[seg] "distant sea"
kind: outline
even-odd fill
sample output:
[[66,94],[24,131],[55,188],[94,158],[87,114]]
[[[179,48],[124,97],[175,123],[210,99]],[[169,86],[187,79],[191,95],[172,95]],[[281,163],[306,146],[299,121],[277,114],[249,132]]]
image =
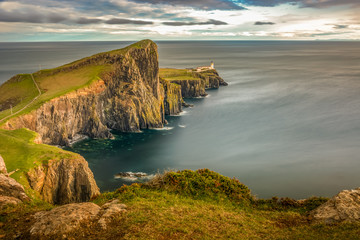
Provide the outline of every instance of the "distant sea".
[[[360,42],[307,42],[273,41],[201,41],[185,42],[158,42],[161,67],[172,67],[183,68],[209,64],[211,60],[215,62],[216,69],[230,85],[216,90],[208,90],[209,97],[197,99],[185,99],[189,103],[195,104],[193,108],[185,108],[181,116],[167,117],[169,123],[164,130],[145,130],[141,133],[114,133],[116,140],[86,140],[75,145],[71,150],[82,154],[87,160],[102,191],[114,189],[132,182],[114,178],[115,173],[129,171],[136,172],[140,171],[151,174],[168,169],[191,169],[208,168],[230,177],[235,177],[248,186],[256,196],[267,198],[272,196],[302,198],[313,196],[331,196],[343,189],[360,188]],[[124,47],[131,42],[69,42],[47,43],[0,43],[0,84],[18,73],[29,73],[41,69],[54,67],[100,52]]]

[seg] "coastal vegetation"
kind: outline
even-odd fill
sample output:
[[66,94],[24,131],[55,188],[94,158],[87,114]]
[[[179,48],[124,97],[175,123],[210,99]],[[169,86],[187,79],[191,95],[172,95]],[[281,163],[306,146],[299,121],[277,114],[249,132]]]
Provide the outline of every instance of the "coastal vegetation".
[[[330,225],[311,223],[308,216],[310,211],[324,203],[327,199],[314,197],[306,200],[300,201],[287,198],[281,199],[274,198],[267,200],[257,199],[250,194],[250,190],[236,179],[232,179],[206,169],[195,171],[187,170],[160,174],[148,183],[124,186],[113,192],[103,193],[91,201],[101,206],[112,200],[117,199],[127,206],[127,210],[112,219],[105,230],[99,227],[96,221],[89,221],[83,222],[79,229],[66,234],[67,239],[208,239],[360,239],[360,225],[356,223],[342,223]],[[38,201],[21,204],[15,207],[8,207],[1,212],[0,222],[7,223],[0,228],[0,235],[11,236],[29,237],[29,230],[34,222],[33,214],[41,210],[49,210],[54,207],[43,202]]]

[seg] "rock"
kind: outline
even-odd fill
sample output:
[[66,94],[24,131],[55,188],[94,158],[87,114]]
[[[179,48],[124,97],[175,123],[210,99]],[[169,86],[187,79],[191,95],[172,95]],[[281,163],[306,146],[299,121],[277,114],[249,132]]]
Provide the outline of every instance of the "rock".
[[5,206],[8,205],[16,205],[22,202],[20,199],[14,197],[4,196],[0,196],[0,209]]
[[114,216],[118,215],[121,213],[126,211],[126,205],[124,204],[120,204],[118,200],[117,199],[103,205],[102,207],[102,211],[101,216],[98,222],[101,228],[106,229],[108,224]]
[[330,224],[338,222],[353,222],[360,221],[360,188],[353,190],[346,190],[342,191],[331,199],[314,210],[310,213],[310,217],[313,222],[319,222],[323,223]]
[[7,169],[4,161],[1,155],[0,156],[0,175],[1,173],[7,175]]
[[96,218],[101,209],[99,206],[93,203],[76,203],[60,206],[48,211],[39,212],[34,215],[35,219],[35,222],[30,229],[30,234],[33,236],[39,237],[43,239],[48,239],[51,237],[56,237],[61,238],[63,235],[76,229],[83,223],[89,222],[93,219]]
[[100,194],[99,188],[96,183],[92,172],[88,166],[88,164],[85,159],[78,155],[78,158],[72,159],[50,160],[47,165],[43,165],[31,170],[27,173],[28,180],[31,187],[40,194],[45,201],[55,204],[64,204],[76,202],[83,202],[88,201],[93,197]]
[[39,212],[34,215],[35,222],[30,229],[30,234],[35,238],[45,239],[66,238],[66,234],[79,228],[81,224],[88,225],[95,223],[99,225],[101,228],[106,229],[108,224],[114,216],[126,211],[126,205],[119,203],[119,200],[114,200],[105,204],[101,208],[97,205],[93,203],[74,203],[61,206],[48,211]]
[[[5,174],[0,174],[0,196],[3,196],[15,198],[20,200],[21,201],[25,201],[29,200],[29,198],[26,194],[22,185],[20,185],[17,181],[10,177],[3,175]],[[5,198],[8,200],[9,200],[9,198]]]

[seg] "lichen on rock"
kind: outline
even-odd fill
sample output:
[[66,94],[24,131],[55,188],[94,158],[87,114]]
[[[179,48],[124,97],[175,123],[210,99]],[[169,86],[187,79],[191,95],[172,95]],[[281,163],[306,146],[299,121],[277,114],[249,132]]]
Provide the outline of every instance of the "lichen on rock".
[[346,190],[342,191],[338,194],[311,212],[310,217],[313,222],[319,222],[327,224],[331,224],[339,222],[356,222],[360,221],[360,188],[353,190]]

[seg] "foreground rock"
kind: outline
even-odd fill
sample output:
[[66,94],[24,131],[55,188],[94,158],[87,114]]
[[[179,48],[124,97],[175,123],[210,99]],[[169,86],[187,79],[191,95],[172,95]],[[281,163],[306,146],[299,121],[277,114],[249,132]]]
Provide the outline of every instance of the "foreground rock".
[[338,222],[353,222],[360,221],[360,188],[353,190],[345,190],[341,192],[319,207],[313,211],[312,211],[310,215],[311,219],[315,222],[319,222],[323,223],[330,224]]
[[11,204],[14,205],[29,200],[29,198],[26,194],[22,185],[21,185],[15,180],[7,175],[7,171],[5,163],[2,157],[0,155],[0,208],[5,207],[3,206]]
[[92,224],[99,225],[101,228],[106,229],[107,225],[113,217],[125,211],[126,206],[123,204],[119,204],[119,200],[115,200],[106,204],[101,207],[93,203],[76,203],[64,205],[53,209],[50,211],[39,212],[35,214],[35,222],[30,229],[30,233],[32,237],[40,239],[66,238],[67,233],[74,231],[82,225],[95,226]]
[[76,202],[83,202],[88,201],[100,193],[99,189],[96,183],[92,172],[88,166],[88,164],[85,159],[80,156],[78,158],[72,159],[52,160],[46,165],[42,165],[35,168],[28,172],[28,180],[32,189],[40,193],[40,194],[45,201],[55,204],[64,204]]
[[1,173],[6,175],[7,173],[7,169],[4,161],[1,155],[0,156],[0,175]]

